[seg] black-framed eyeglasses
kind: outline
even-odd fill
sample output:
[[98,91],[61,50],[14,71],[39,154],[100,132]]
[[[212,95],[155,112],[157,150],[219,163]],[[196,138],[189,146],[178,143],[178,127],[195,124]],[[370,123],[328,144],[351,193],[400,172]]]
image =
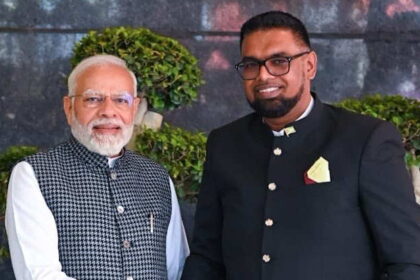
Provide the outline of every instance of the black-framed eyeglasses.
[[292,56],[273,56],[268,58],[264,60],[260,60],[252,58],[246,58],[241,61],[235,65],[235,68],[243,80],[252,80],[257,78],[260,72],[261,66],[264,66],[269,73],[274,76],[279,76],[287,74],[290,70],[290,65],[291,61],[295,59],[311,52],[313,50],[309,50]]

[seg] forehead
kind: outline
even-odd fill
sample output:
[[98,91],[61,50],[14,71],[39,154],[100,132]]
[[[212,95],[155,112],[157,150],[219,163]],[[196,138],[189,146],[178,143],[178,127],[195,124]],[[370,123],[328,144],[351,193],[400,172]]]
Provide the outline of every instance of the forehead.
[[246,56],[258,58],[264,58],[274,54],[292,55],[298,51],[303,50],[304,46],[303,42],[297,37],[295,33],[289,29],[279,28],[272,28],[268,29],[257,30],[252,32],[246,35],[242,43],[241,52],[242,56]]
[[76,91],[80,93],[88,89],[93,89],[101,91],[119,91],[123,90],[131,92],[134,86],[133,81],[128,71],[124,68],[120,66],[114,65],[94,65],[90,67],[81,72],[77,79]]

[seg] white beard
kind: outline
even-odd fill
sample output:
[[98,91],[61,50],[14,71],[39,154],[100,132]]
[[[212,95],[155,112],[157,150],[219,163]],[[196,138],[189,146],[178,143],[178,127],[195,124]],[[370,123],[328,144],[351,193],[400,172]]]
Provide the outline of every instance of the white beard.
[[[133,124],[125,125],[121,120],[115,119],[104,118],[96,119],[92,121],[86,125],[82,125],[75,116],[73,111],[71,130],[74,137],[83,145],[89,150],[104,156],[111,157],[115,156],[120,154],[123,148],[129,141],[132,135],[134,126]],[[118,125],[120,128],[120,133],[114,135],[110,135],[98,134],[93,131],[93,127],[99,125]]]

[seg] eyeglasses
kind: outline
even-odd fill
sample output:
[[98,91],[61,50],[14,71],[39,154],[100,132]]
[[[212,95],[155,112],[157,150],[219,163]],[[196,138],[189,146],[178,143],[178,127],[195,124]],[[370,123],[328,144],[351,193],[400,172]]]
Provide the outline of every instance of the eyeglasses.
[[84,107],[89,108],[95,108],[99,107],[104,104],[107,97],[109,97],[115,106],[120,109],[127,109],[131,107],[135,98],[131,93],[125,92],[116,94],[106,95],[100,92],[97,92],[89,90],[82,94],[69,96],[71,98],[76,98],[78,97],[82,99],[82,103]]
[[243,80],[251,80],[256,79],[259,75],[261,66],[264,66],[269,73],[274,76],[279,76],[287,74],[290,70],[290,65],[291,61],[295,59],[311,52],[313,50],[309,50],[292,56],[273,56],[268,58],[264,60],[260,60],[252,58],[246,58],[241,61],[235,65],[235,68]]

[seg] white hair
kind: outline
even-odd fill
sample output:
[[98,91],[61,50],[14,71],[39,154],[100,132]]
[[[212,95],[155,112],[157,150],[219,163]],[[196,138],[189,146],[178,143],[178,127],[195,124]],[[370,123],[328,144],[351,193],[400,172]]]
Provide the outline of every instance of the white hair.
[[75,95],[75,91],[77,86],[77,81],[79,77],[84,71],[93,66],[104,65],[115,65],[123,68],[127,70],[131,77],[133,81],[134,88],[133,89],[133,95],[137,97],[137,80],[134,74],[127,66],[126,62],[122,59],[116,56],[107,54],[98,54],[100,55],[95,55],[84,59],[79,63],[75,67],[70,74],[68,78],[68,95],[71,96]]

